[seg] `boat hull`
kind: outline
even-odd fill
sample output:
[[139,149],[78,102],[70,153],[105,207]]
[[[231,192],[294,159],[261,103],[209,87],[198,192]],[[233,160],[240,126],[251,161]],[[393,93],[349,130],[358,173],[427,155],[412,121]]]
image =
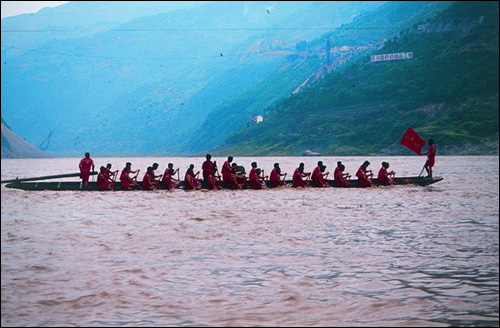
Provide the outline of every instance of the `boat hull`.
[[[34,191],[49,190],[74,191],[83,190],[83,186],[81,182],[77,181],[62,181],[58,182],[15,182],[9,183],[5,186],[9,188]],[[426,186],[443,180],[443,177],[435,177],[431,179],[422,177],[397,177],[395,180],[394,185],[411,185]],[[368,188],[360,185],[357,180],[350,180],[350,187],[338,187],[333,180],[329,180],[328,182],[331,187],[340,188]],[[96,182],[88,182],[88,191],[99,191]],[[122,190],[119,183],[115,183],[113,190],[117,191]],[[175,189],[184,189],[184,185],[182,181]],[[377,179],[374,179],[374,186],[381,186]],[[247,181],[245,189],[251,189],[249,181]],[[223,189],[232,189],[227,185],[222,185]],[[292,180],[286,180],[288,185],[292,186]],[[208,189],[204,182],[202,184],[202,189]],[[269,181],[268,183],[268,187],[272,187]],[[315,187],[313,182],[310,187]]]

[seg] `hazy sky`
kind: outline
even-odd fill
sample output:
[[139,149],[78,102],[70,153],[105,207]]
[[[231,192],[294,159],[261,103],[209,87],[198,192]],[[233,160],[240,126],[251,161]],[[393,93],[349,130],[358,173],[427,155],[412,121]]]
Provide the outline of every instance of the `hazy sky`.
[[70,1],[1,1],[1,18],[27,13],[34,13],[45,7],[54,7],[68,2]]

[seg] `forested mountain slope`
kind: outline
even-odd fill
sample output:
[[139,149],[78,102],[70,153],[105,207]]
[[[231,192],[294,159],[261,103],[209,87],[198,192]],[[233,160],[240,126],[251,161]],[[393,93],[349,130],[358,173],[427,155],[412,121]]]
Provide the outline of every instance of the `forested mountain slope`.
[[406,128],[413,127],[424,139],[434,138],[442,154],[473,154],[498,153],[499,107],[498,91],[499,87],[499,19],[498,2],[455,2],[441,13],[419,22],[412,27],[402,31],[374,54],[413,52],[413,59],[371,62],[371,55],[363,55],[329,74],[321,81],[303,92],[293,95],[273,106],[267,108],[263,123],[251,126],[232,135],[220,151],[233,154],[276,155],[299,154],[306,149],[318,151],[325,155],[401,154],[410,152],[398,144]]

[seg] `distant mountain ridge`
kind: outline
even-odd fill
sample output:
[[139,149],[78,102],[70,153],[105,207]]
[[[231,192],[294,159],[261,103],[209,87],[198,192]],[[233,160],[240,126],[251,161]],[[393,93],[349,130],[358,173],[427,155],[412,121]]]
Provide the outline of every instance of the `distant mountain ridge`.
[[[398,2],[161,2],[161,8],[154,2],[104,2],[73,2],[32,15],[2,19],[2,116],[16,132],[35,145],[50,139],[46,152],[52,155],[78,156],[87,149],[97,156],[198,155],[208,151],[228,154],[296,155],[308,148],[326,154],[362,154],[401,153],[398,142],[402,129],[412,126],[420,133],[434,135],[449,153],[464,153],[468,145],[477,144],[480,153],[498,149],[498,135],[490,131],[498,127],[498,94],[498,64],[498,33],[487,26],[498,26],[491,13],[498,12],[498,3],[474,2],[457,3],[436,1]],[[413,50],[416,58],[405,62],[371,64],[370,55]],[[99,12],[86,22],[78,13],[88,13],[96,5]],[[250,116],[263,115],[264,122],[249,127]],[[482,58],[472,58],[479,52]]]
[[[120,7],[120,2],[77,2],[46,10],[35,15],[14,17],[2,22],[2,116],[15,131],[35,144],[42,143],[52,132],[52,142],[47,152],[52,154],[79,155],[82,151],[92,149],[92,153],[113,155],[186,154],[186,145],[215,113],[226,103],[246,89],[252,86],[282,63],[284,55],[270,56],[271,51],[294,50],[296,43],[304,39],[309,40],[324,32],[323,27],[334,28],[352,20],[355,16],[379,7],[384,2],[278,2],[270,4],[261,2],[216,2],[195,3],[189,7],[172,10],[142,11],[138,2],[122,20],[116,19],[105,24],[92,17],[88,23],[80,19],[79,12],[90,13],[89,8],[98,6],[97,18],[111,17]],[[51,21],[34,20],[42,14],[49,17]]]

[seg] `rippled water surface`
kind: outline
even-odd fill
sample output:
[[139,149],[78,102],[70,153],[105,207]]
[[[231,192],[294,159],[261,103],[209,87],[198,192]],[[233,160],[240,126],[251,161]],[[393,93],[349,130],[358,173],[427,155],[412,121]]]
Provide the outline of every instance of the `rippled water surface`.
[[[400,186],[360,189],[282,189],[229,191],[122,191],[110,192],[60,191],[22,191],[1,187],[1,326],[498,326],[499,292],[499,157],[437,157],[435,172],[445,180],[428,187]],[[5,179],[77,172],[79,159],[2,160],[1,175]],[[161,174],[167,163],[172,162],[184,172],[192,162],[199,171],[203,158],[93,158],[98,166],[110,162],[119,170],[127,160],[142,172],[154,162],[159,162]],[[255,159],[268,174],[276,161],[290,177],[300,161],[306,163],[306,171],[312,171],[318,158],[282,157],[278,158],[235,158],[235,162],[248,168]],[[425,160],[422,156],[370,158],[373,171],[378,171],[380,162],[387,160],[399,176],[418,175]],[[337,160],[342,160],[352,175],[366,158],[355,157],[345,158],[320,157],[332,173]],[[225,159],[216,157],[219,167]]]

